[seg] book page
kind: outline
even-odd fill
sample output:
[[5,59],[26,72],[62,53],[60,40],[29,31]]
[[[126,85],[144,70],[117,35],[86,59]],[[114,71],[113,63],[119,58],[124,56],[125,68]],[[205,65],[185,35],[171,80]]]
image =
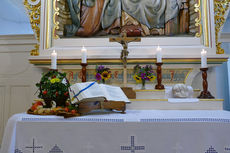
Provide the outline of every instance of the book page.
[[70,97],[72,103],[74,103],[78,102],[79,99],[79,101],[83,99],[83,98],[81,94],[78,96],[76,97],[78,98],[73,99],[73,98],[76,94],[80,92],[81,89],[79,88],[77,84],[73,84],[75,85],[71,85],[69,89],[69,93]]
[[[98,97],[98,98],[94,100],[102,99],[102,96],[104,100],[105,96],[100,88],[100,86],[96,82],[91,86],[88,88],[87,87],[94,82],[87,82],[83,83],[77,83],[73,85],[69,88],[75,92],[75,95],[81,91],[82,90],[86,88],[87,88],[87,89],[81,92],[77,97],[79,100],[80,101],[92,101],[94,97],[95,98]],[[76,98],[75,97],[74,101],[71,102],[74,103],[78,102]],[[71,98],[72,100],[72,97]]]
[[[83,98],[87,98],[100,97],[105,97],[105,96],[101,90],[100,87],[96,81],[94,84],[87,89],[85,90],[81,93],[83,97]],[[79,86],[81,90],[87,87],[92,83],[94,82],[87,82],[85,83],[79,83]]]
[[121,89],[120,87],[112,86],[111,85],[99,84],[99,85],[102,89],[105,96],[108,101],[119,101],[130,102],[126,95],[124,93]]

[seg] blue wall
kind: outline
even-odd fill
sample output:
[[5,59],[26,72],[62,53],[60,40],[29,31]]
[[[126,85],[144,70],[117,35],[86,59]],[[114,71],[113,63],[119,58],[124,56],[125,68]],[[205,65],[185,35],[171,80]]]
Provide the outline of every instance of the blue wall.
[[4,35],[23,34],[32,34],[33,32],[30,25],[29,20],[29,19],[24,8],[22,0],[12,1],[14,0],[0,0],[0,35]]
[[[230,111],[230,89],[229,91],[230,83],[229,79],[230,75],[230,60],[227,60],[229,61],[224,63],[220,66],[216,67],[216,80],[217,94],[217,98],[221,98],[224,99],[224,109]],[[230,43],[222,43],[222,47],[225,51],[225,53],[229,55],[230,53]],[[227,26],[227,25],[228,24],[224,25]]]

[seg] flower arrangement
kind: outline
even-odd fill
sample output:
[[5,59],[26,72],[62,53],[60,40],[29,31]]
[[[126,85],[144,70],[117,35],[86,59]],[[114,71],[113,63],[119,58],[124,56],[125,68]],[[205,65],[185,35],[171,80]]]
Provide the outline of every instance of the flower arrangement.
[[111,78],[111,73],[110,68],[108,68],[102,65],[98,66],[96,66],[96,70],[95,75],[96,80],[100,82],[101,80],[103,84],[104,82],[105,84],[105,81]]
[[151,65],[147,65],[142,67],[140,65],[136,65],[134,68],[134,81],[135,79],[137,83],[142,83],[142,87],[144,90],[145,82],[146,81],[154,81],[156,78],[156,76]]
[[66,78],[66,73],[61,73],[57,71],[53,71],[53,70],[45,74],[44,73],[40,81],[41,82],[36,84],[36,86],[39,88],[40,92],[38,96],[40,98],[44,99],[45,103],[46,103],[46,107],[51,107],[52,100],[56,102],[56,106],[65,106],[66,102],[66,101],[69,97],[69,93],[68,90],[69,86],[70,86],[68,81]]

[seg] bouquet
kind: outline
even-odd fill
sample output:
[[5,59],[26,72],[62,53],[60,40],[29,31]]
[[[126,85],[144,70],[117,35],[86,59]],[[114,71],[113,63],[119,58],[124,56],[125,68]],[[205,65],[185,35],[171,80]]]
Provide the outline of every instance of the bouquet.
[[105,83],[105,81],[110,79],[111,77],[111,73],[110,68],[108,68],[102,65],[98,66],[96,66],[96,70],[95,77],[98,82],[102,81],[102,83]]
[[154,81],[156,78],[156,76],[151,65],[147,65],[142,67],[140,65],[136,65],[134,68],[134,81],[135,79],[137,83],[142,83],[142,87],[143,89],[145,85],[145,81]]
[[43,75],[40,82],[35,85],[39,88],[39,92],[40,90],[38,97],[44,99],[44,100],[46,103],[46,107],[51,107],[51,101],[55,101],[56,102],[56,106],[65,106],[67,98],[68,100],[69,98],[69,94],[68,90],[69,86],[70,86],[68,81],[66,78],[66,73],[62,73],[57,71],[49,71],[48,73],[44,74]]

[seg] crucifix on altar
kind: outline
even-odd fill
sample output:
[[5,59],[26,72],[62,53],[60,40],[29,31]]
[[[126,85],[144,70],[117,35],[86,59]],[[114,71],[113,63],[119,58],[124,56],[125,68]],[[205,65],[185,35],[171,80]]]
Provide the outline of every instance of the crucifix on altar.
[[129,53],[128,48],[128,43],[133,42],[140,42],[141,40],[141,38],[139,37],[127,37],[126,33],[124,34],[120,37],[116,37],[112,38],[109,39],[110,42],[117,42],[121,44],[123,48],[121,52],[120,58],[122,61],[124,67],[123,70],[123,81],[124,87],[127,87],[127,58]]

